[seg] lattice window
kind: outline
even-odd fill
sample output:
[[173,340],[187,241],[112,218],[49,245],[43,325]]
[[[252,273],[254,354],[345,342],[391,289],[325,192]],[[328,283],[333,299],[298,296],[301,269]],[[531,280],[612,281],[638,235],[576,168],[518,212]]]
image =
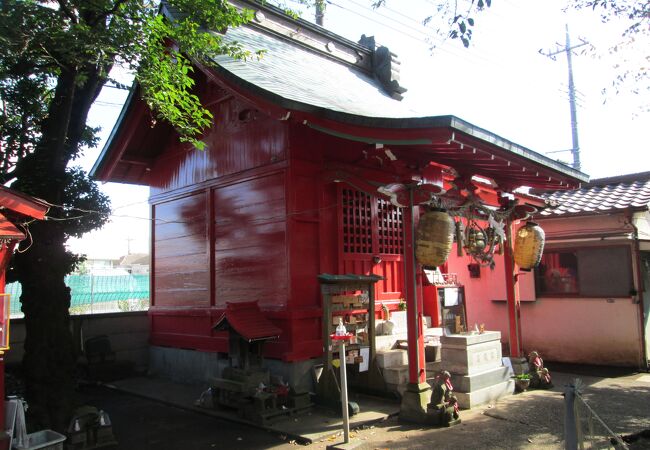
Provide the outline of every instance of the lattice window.
[[355,190],[347,189],[343,189],[341,195],[342,204],[343,246],[343,251],[347,253],[372,253],[372,207],[371,203],[372,199],[369,195]]
[[377,205],[378,227],[378,239],[379,253],[386,254],[402,254],[403,232],[403,219],[402,210],[383,199],[377,199]]

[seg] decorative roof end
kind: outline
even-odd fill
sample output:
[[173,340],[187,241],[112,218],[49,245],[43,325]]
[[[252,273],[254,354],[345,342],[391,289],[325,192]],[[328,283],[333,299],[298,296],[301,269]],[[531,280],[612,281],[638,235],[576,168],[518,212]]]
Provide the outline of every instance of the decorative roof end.
[[400,63],[396,54],[392,53],[388,48],[384,46],[376,47],[374,36],[366,36],[364,33],[358,43],[372,51],[372,71],[375,78],[380,82],[386,93],[394,99],[399,100],[403,99],[402,94],[408,90],[399,84],[400,79],[399,74],[399,69]]

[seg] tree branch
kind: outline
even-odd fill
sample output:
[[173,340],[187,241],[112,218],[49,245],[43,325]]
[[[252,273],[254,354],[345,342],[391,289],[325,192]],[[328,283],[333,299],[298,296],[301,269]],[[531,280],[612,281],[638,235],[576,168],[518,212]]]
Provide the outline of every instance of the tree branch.
[[120,6],[124,4],[128,0],[115,0],[115,2],[112,8],[108,9],[97,15],[97,17],[91,22],[88,23],[92,27],[96,26],[99,22],[100,21],[106,18],[111,15],[115,14],[120,7]]
[[66,17],[76,24],[78,23],[78,19],[77,17],[70,8],[69,8],[66,0],[58,0],[59,7]]

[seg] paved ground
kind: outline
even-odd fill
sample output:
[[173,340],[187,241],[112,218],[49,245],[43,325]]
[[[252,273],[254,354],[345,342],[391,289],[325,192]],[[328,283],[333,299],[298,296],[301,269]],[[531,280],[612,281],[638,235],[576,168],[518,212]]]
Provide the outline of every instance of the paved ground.
[[[650,429],[650,374],[563,367],[564,372],[553,371],[555,388],[547,391],[532,391],[508,397],[494,404],[461,412],[462,424],[456,427],[436,429],[402,424],[395,418],[388,418],[351,434],[354,441],[361,444],[363,449],[539,449],[563,449],[563,386],[579,376],[584,382],[584,397],[616,434],[629,435]],[[102,388],[93,388],[87,392],[89,402],[109,411],[121,449],[216,449],[282,449],[295,448],[298,444],[290,442],[292,438],[280,433],[275,433],[155,402],[136,396]],[[330,433],[314,440],[308,448],[320,449],[341,440]],[[650,439],[641,439],[629,446],[633,449],[650,449]],[[322,423],[325,428],[336,427],[335,423]],[[595,425],[595,435],[606,433]],[[299,431],[300,422],[296,421],[295,431]]]
[[114,432],[118,445],[110,448],[122,450],[144,450],[151,449],[162,450],[227,449],[260,449],[295,450],[296,446],[289,443],[289,440],[279,435],[238,423],[231,422],[164,404],[141,397],[102,387],[83,387],[80,392],[86,402],[108,412],[113,425]]

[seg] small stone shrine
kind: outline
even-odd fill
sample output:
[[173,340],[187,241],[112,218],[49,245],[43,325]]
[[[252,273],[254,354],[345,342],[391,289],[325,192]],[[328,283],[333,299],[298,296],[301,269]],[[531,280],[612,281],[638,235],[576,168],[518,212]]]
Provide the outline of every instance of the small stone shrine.
[[213,326],[214,331],[229,331],[230,365],[224,369],[220,377],[211,378],[211,391],[213,395],[213,404],[237,409],[239,416],[253,422],[265,425],[279,417],[305,411],[311,407],[311,403],[308,392],[297,392],[279,379],[274,379],[267,368],[263,367],[263,344],[270,339],[276,339],[282,331],[270,322],[261,312],[256,302],[242,302],[238,303],[227,303],[226,310]]
[[502,364],[501,333],[497,331],[486,331],[482,333],[478,332],[448,335],[440,337],[441,345],[441,368],[449,372],[455,395],[461,408],[465,409],[496,400],[514,392],[514,382],[510,377],[509,368]]

